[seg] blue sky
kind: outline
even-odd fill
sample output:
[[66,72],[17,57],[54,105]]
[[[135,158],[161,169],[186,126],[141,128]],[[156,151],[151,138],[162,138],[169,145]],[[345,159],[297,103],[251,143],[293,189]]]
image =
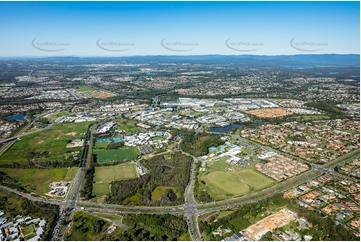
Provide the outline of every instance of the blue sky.
[[276,55],[287,54],[315,54],[330,53],[347,54],[352,53],[359,54],[360,38],[360,9],[359,2],[0,2],[0,56],[54,56],[59,55],[96,56],[162,55],[234,54]]

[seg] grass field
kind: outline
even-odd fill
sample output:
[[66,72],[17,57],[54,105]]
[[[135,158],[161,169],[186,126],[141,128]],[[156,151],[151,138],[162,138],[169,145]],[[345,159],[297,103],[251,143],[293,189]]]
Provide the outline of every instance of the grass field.
[[157,201],[160,200],[163,194],[167,189],[172,189],[176,194],[178,198],[180,195],[175,187],[169,186],[159,186],[155,188],[152,192],[151,200],[153,201]]
[[179,241],[191,241],[191,238],[189,233],[184,233],[186,234],[183,234],[176,239]]
[[97,98],[104,99],[114,96],[113,94],[108,92],[96,90],[92,91],[83,91],[84,94],[91,98]]
[[275,183],[273,180],[262,174],[256,171],[249,169],[243,169],[235,172],[236,175],[241,178],[241,181],[248,184],[250,186],[256,190],[259,190],[269,186],[270,185]]
[[119,125],[118,130],[122,130],[127,133],[130,132],[137,132],[141,130],[141,128],[134,126],[136,125],[130,124],[126,124],[121,126],[120,127]]
[[77,91],[81,92],[89,97],[94,98],[106,98],[114,96],[114,95],[108,92],[103,91],[91,86],[81,85],[83,86],[77,86],[76,89]]
[[62,116],[65,116],[70,114],[70,112],[66,111],[62,111],[60,112],[59,112],[52,114],[44,116],[44,118],[46,118],[50,120],[54,120]]
[[218,219],[220,219],[229,215],[233,213],[233,211],[222,210],[224,211],[219,211],[218,215]]
[[5,172],[9,176],[18,180],[19,184],[26,189],[30,191],[40,195],[44,195],[45,193],[49,192],[49,184],[56,181],[69,181],[73,180],[79,168],[77,167],[70,168],[61,168],[41,169],[37,169],[33,168],[29,169],[20,169],[4,168],[0,168],[0,171]]
[[31,224],[27,226],[20,226],[21,228],[21,230],[24,236],[25,240],[27,240],[35,236],[36,236],[35,229],[33,224]]
[[236,175],[228,173],[224,171],[214,171],[204,176],[203,180],[205,180],[206,184],[210,184],[207,186],[215,186],[216,188],[221,190],[227,193],[237,194],[238,195],[245,194],[249,192],[250,188],[246,183],[242,182],[240,178]]
[[218,160],[211,162],[207,165],[207,171],[199,173],[199,180],[204,182],[206,184],[201,183],[197,184],[205,189],[213,199],[218,200],[244,195],[250,192],[260,190],[270,186],[276,184],[276,182],[260,173],[256,171],[254,167],[251,165],[245,168],[241,168],[235,165],[227,163],[226,158],[222,158]]
[[112,166],[95,167],[95,178],[94,180],[95,182],[93,186],[93,194],[97,196],[98,197],[102,197],[108,194],[109,190],[109,186],[112,181],[134,179],[138,177],[138,172],[137,174],[136,165],[133,163],[125,163],[127,164],[123,164]]
[[94,150],[95,149],[103,149],[107,148],[107,146],[111,143],[109,142],[95,142]]
[[137,122],[133,120],[120,119],[116,119],[112,121],[116,123],[117,123],[118,127],[117,128],[118,130],[122,130],[126,133],[133,132],[137,132],[143,129],[140,129],[142,128],[136,126]]
[[94,150],[94,152],[97,156],[97,163],[101,165],[107,164],[111,164],[120,161],[129,161],[134,160],[138,157],[139,153],[137,149],[138,148],[130,147],[122,147],[122,148],[115,150]]
[[97,89],[91,86],[81,85],[82,86],[78,86],[77,85],[76,90],[80,92],[89,91],[93,91]]
[[134,195],[129,197],[125,199],[125,202],[128,203],[128,202],[133,203],[141,202],[142,200],[142,196],[140,194],[136,194]]
[[100,213],[96,212],[92,214],[94,214],[94,215],[105,218],[105,219],[116,220],[120,221],[120,223],[123,219],[123,216],[122,215],[114,214]]
[[83,122],[81,123],[77,123],[57,124],[49,129],[22,137],[11,146],[0,158],[0,164],[10,164],[15,163],[24,164],[32,162],[45,161],[63,161],[66,159],[72,159],[71,155],[66,152],[81,151],[82,147],[74,148],[66,148],[66,145],[69,140],[83,138],[84,140],[87,128],[91,122]]

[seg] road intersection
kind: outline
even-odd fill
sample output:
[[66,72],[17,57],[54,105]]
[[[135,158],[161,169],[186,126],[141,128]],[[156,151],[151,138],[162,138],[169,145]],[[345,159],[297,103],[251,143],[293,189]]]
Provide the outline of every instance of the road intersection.
[[[91,125],[88,129],[84,146],[84,154],[82,158],[81,166],[64,200],[58,200],[39,197],[0,185],[0,189],[16,194],[32,201],[54,204],[59,206],[59,216],[53,231],[52,240],[64,240],[66,234],[69,229],[70,223],[68,223],[71,219],[75,211],[96,212],[114,214],[165,214],[182,215],[186,218],[189,228],[189,232],[193,241],[202,241],[201,234],[198,227],[198,219],[199,215],[224,209],[232,209],[270,197],[276,194],[282,193],[294,187],[296,187],[325,173],[329,173],[333,175],[344,176],[334,172],[335,166],[345,163],[361,153],[359,149],[351,152],[328,163],[321,165],[311,164],[309,170],[297,176],[281,182],[274,186],[257,192],[242,196],[225,200],[207,203],[197,203],[193,195],[196,170],[196,166],[198,159],[180,148],[181,138],[178,144],[176,150],[192,158],[192,162],[189,183],[185,191],[185,201],[184,205],[159,207],[135,206],[131,206],[111,204],[105,207],[104,204],[95,203],[79,200],[79,194],[85,178],[86,170],[90,167],[93,141],[93,135],[95,131],[96,125]],[[245,141],[255,143],[246,139]],[[255,145],[261,145],[256,142]]]

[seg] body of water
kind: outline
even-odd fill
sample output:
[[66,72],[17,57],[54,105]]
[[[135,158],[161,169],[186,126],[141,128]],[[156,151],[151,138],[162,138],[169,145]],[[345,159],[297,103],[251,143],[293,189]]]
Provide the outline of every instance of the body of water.
[[245,127],[245,126],[250,127],[255,127],[259,126],[263,124],[261,121],[256,121],[258,122],[248,123],[247,124],[237,123],[233,124],[222,127],[211,127],[209,128],[209,132],[224,133],[226,133],[238,128]]
[[132,71],[130,72],[123,72],[123,74],[132,75],[134,75],[138,73],[133,71]]
[[285,65],[287,66],[283,66],[290,69],[308,69],[312,68],[312,66],[308,66],[296,65]]
[[9,120],[14,121],[21,121],[25,122],[27,121],[25,117],[26,117],[26,114],[15,114],[6,118]]
[[258,122],[254,122],[253,125],[253,126],[257,126],[256,127],[261,125],[264,124],[260,121],[256,121]]
[[226,133],[231,131],[237,128],[244,127],[244,125],[242,124],[230,124],[232,125],[228,125],[223,127],[210,127],[209,130],[211,132]]

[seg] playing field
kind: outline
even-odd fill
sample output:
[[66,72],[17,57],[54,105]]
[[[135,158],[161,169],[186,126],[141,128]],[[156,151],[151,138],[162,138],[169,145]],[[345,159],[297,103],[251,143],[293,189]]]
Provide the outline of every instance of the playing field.
[[122,147],[122,148],[115,150],[94,150],[94,152],[97,156],[97,163],[101,165],[107,164],[111,164],[120,161],[129,161],[134,160],[138,157],[139,153],[137,148],[131,147]]
[[258,172],[251,166],[245,168],[241,168],[235,165],[227,163],[225,159],[222,158],[207,165],[207,171],[199,173],[199,179],[203,183],[197,184],[207,190],[208,194],[212,197],[217,200],[244,195],[250,192],[260,190],[270,186],[276,184],[276,182],[269,178]]
[[32,162],[36,163],[40,161],[63,161],[67,159],[72,160],[73,158],[70,152],[77,151],[81,151],[83,147],[71,148],[66,148],[67,142],[73,139],[84,139],[88,127],[91,122],[83,122],[81,123],[75,123],[57,124],[49,129],[22,137],[11,146],[0,158],[0,164],[10,164],[15,163],[24,164]]
[[250,189],[250,187],[245,183],[241,181],[240,177],[237,176],[223,171],[214,171],[205,176],[204,179],[209,186],[214,186],[219,189],[227,193],[231,193],[239,195],[244,194],[246,194]]
[[256,190],[259,190],[269,186],[270,185],[276,182],[273,181],[273,180],[262,174],[256,171],[254,171],[250,169],[243,169],[241,170],[235,171],[235,173],[240,179],[240,181],[245,183]]
[[127,163],[125,164],[121,164],[113,166],[108,166],[96,167],[95,170],[95,178],[94,180],[95,182],[93,186],[93,194],[99,197],[103,196],[108,194],[109,190],[109,185],[112,181],[123,180],[134,179],[138,177],[138,172],[137,172],[135,163]]
[[45,193],[49,192],[49,184],[56,181],[69,181],[73,180],[79,168],[77,167],[73,167],[71,168],[62,168],[40,169],[36,169],[32,168],[30,169],[20,169],[4,168],[0,168],[0,171],[5,173],[9,176],[17,180],[21,186],[30,191],[40,195],[44,195]]

